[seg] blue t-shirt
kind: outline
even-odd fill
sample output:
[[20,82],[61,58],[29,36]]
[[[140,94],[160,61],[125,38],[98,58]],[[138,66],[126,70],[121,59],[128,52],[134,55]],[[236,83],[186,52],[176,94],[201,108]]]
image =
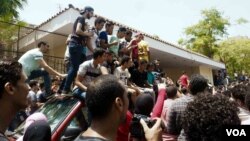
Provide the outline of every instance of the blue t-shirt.
[[148,83],[153,85],[154,83],[155,77],[153,73],[151,72],[147,72],[147,79]]
[[108,44],[108,36],[106,31],[102,31],[99,35],[99,40],[104,40],[106,44],[107,42]]

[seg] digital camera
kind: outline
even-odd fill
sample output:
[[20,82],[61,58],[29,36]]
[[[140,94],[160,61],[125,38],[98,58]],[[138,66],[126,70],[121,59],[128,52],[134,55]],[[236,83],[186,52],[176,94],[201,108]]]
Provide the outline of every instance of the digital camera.
[[138,114],[134,114],[134,118],[133,116],[130,126],[130,131],[131,137],[138,138],[138,139],[145,138],[145,137],[144,133],[145,135],[142,125],[140,123],[140,119],[143,119],[146,123],[149,128],[153,127],[153,125],[154,125],[156,121],[154,120],[152,120],[148,117],[144,115]]

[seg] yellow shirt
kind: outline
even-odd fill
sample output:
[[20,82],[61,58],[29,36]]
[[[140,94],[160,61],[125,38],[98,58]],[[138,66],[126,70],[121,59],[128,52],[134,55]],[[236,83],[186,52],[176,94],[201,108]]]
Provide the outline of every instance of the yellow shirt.
[[149,55],[148,57],[149,53],[148,55],[149,50],[149,46],[147,42],[142,40],[142,42],[141,40],[138,44],[138,52],[139,60],[143,60],[143,59],[147,61],[149,61]]

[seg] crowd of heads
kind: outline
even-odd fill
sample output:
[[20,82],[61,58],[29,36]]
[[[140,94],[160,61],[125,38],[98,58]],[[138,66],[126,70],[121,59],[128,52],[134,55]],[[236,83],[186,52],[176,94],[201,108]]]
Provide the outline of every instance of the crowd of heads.
[[[186,135],[186,140],[191,141],[202,140],[206,141],[213,140],[222,140],[222,129],[226,126],[235,125],[239,125],[243,122],[239,114],[239,108],[250,110],[250,84],[247,80],[243,83],[231,83],[226,86],[217,86],[216,88],[209,86],[208,81],[204,76],[197,74],[192,75],[189,80],[185,71],[181,72],[183,77],[186,81],[183,85],[181,81],[177,83],[180,87],[174,84],[172,80],[160,69],[160,60],[157,59],[151,62],[148,45],[144,43],[146,47],[142,53],[147,55],[139,57],[139,51],[138,47],[140,42],[144,40],[143,34],[137,33],[132,40],[132,32],[123,27],[119,27],[117,34],[117,38],[124,38],[125,45],[121,42],[114,44],[123,45],[124,48],[123,53],[116,53],[107,48],[101,47],[100,43],[93,49],[92,58],[97,64],[92,69],[97,72],[90,72],[86,73],[85,70],[79,70],[84,68],[87,72],[89,66],[84,63],[73,66],[78,69],[78,74],[72,74],[72,76],[77,75],[77,79],[84,80],[88,74],[92,81],[86,85],[86,96],[84,100],[88,109],[89,114],[93,123],[99,123],[96,121],[108,121],[108,119],[114,120],[113,122],[119,125],[126,121],[127,112],[144,115],[148,117],[152,116],[153,111],[156,105],[158,109],[163,109],[164,102],[171,102],[171,106],[167,107],[169,111],[160,111],[159,118],[162,113],[169,114],[177,111],[181,113],[180,124]],[[30,81],[28,86],[27,76],[25,75],[21,64],[17,62],[0,61],[0,100],[7,100],[13,102],[8,105],[14,105],[16,111],[26,107],[27,103],[26,99],[29,89],[36,93],[40,90],[43,91],[44,84],[39,84],[37,80]],[[114,23],[107,21],[101,17],[97,17],[94,23],[96,29],[92,29],[99,31],[105,26],[107,35],[113,35]],[[29,125],[26,129],[30,134],[24,135],[23,139],[30,138],[34,132],[39,133],[36,123],[46,132],[51,133],[48,123],[43,121],[42,123],[38,122]],[[79,12],[89,20],[93,15],[93,8],[88,6]],[[47,42],[42,41],[38,43],[38,47],[42,53],[46,53],[50,47]],[[111,71],[101,75],[96,69],[108,67],[104,65],[105,63],[111,66]],[[55,94],[58,91],[53,89],[59,89],[60,79],[54,79],[52,90]],[[117,76],[113,73],[119,66],[123,67],[122,73]],[[162,128],[168,128],[168,124],[168,120],[174,120],[179,119],[174,116],[169,116],[166,122],[166,127]],[[156,85],[165,83],[164,89]],[[166,90],[166,94],[160,95],[162,89]],[[179,106],[185,109],[172,110]],[[124,83],[122,79],[126,79],[129,83]],[[79,76],[81,71],[86,74]],[[124,77],[124,72],[130,74]],[[75,85],[81,89],[79,86],[75,80]],[[45,136],[50,138],[51,134]],[[132,99],[133,95],[137,98]],[[156,131],[161,133],[161,130]],[[168,129],[164,131],[168,132]]]
[[118,104],[124,103],[123,104],[124,107],[125,105],[125,112],[127,107],[128,109],[128,100],[126,96],[127,92],[125,88],[122,84],[118,82],[118,80],[115,76],[111,75],[102,75],[104,76],[100,76],[97,80],[91,82],[91,83],[88,88],[86,98],[86,104],[90,112],[93,119],[99,119],[106,118],[107,115],[110,115],[114,101],[118,106],[122,106]]
[[240,125],[241,122],[237,114],[239,110],[235,104],[229,101],[229,99],[222,95],[203,94],[199,94],[193,101],[188,104],[183,116],[183,128],[187,136],[186,137],[188,141],[194,141],[201,140],[205,141],[218,140],[223,140],[224,130],[226,126]]

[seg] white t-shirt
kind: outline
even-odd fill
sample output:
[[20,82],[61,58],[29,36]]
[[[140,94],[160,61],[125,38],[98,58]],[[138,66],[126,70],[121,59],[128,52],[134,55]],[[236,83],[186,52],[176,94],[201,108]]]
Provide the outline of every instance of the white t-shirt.
[[117,67],[114,72],[114,75],[124,83],[124,85],[127,85],[128,80],[130,77],[131,76],[127,68],[124,70],[122,70],[121,66],[119,67]]
[[250,119],[245,119],[247,120],[241,121],[241,125],[250,125]]
[[40,69],[39,68],[39,63],[36,61],[43,59],[43,53],[38,49],[40,48],[36,48],[31,50],[30,50],[23,55],[22,54],[21,58],[17,61],[22,64],[23,68],[24,71],[27,76],[30,76],[30,73],[34,70]]
[[99,63],[97,67],[94,67],[93,60],[94,59],[83,62],[79,67],[78,74],[79,75],[81,76],[84,77],[84,79],[82,83],[86,86],[88,86],[90,82],[94,80],[97,77],[101,75],[101,69],[100,71],[101,65],[100,67]]
[[[93,49],[95,49],[97,46],[98,39],[98,35],[96,31],[95,31],[93,36],[91,37],[90,41]],[[87,47],[86,57],[87,56],[89,56],[93,54]]]
[[32,102],[37,102],[37,100],[36,93],[34,91],[30,90],[27,96],[27,100],[28,99]]
[[240,107],[238,107],[239,109],[238,117],[240,118],[241,122],[245,123],[243,122],[250,119],[250,111],[247,110]]

